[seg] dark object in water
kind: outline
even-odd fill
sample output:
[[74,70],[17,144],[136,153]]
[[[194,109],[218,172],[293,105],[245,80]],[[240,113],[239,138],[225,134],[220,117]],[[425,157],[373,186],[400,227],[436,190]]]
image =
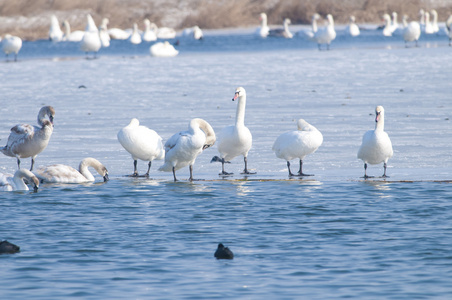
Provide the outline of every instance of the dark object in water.
[[81,89],[82,88],[86,89],[87,87],[85,85],[81,85],[77,88]]
[[12,254],[16,253],[20,251],[20,247],[13,244],[6,240],[0,242],[0,254]]
[[217,259],[233,259],[234,256],[232,252],[228,247],[223,247],[225,246],[221,243],[219,243],[218,247],[214,255]]

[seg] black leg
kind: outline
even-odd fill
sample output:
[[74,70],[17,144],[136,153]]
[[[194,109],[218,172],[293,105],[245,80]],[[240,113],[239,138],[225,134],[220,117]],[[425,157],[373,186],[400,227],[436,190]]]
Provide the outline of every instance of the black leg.
[[177,181],[176,177],[175,168],[174,166],[172,169],[174,179],[175,183]]
[[189,169],[190,173],[189,181],[193,181],[193,165],[189,165]]
[[152,161],[149,161],[148,165],[148,169],[145,175],[147,178],[149,175],[150,170],[152,162]]
[[294,176],[296,176],[291,172],[290,167],[290,163],[291,162],[287,161],[288,173],[289,171],[289,177]]
[[224,170],[225,160],[224,158],[221,159],[222,167],[222,172],[218,175],[233,175],[232,171],[231,173],[227,172]]
[[382,177],[384,178],[388,178],[390,177],[386,175],[387,164],[385,161],[384,166],[384,173]]
[[247,166],[247,157],[244,157],[244,160],[245,168],[242,174],[256,174],[256,172],[249,172]]
[[21,161],[20,163],[20,159],[21,158],[17,157],[17,161],[18,169],[20,169],[20,165]]
[[364,177],[365,179],[369,178],[367,175],[367,163],[364,163],[364,168],[365,172]]
[[137,167],[137,160],[134,160],[134,171],[132,175],[133,177],[137,177],[138,176]]
[[301,159],[300,158],[299,165],[300,166],[299,169],[298,176],[314,176],[311,174],[304,174],[302,171],[302,167],[303,163]]
[[33,156],[31,159],[31,166],[30,171],[32,171],[34,166],[35,161]]

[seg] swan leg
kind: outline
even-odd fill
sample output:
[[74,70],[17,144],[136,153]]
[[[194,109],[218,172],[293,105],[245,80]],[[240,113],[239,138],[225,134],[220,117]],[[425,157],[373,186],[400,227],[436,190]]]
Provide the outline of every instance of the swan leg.
[[256,172],[249,172],[247,166],[247,158],[245,155],[244,160],[245,167],[244,170],[242,173],[243,174],[256,174]]
[[134,160],[134,171],[132,175],[133,177],[137,177],[138,176],[137,167],[137,160]]
[[20,159],[17,155],[16,159],[17,157],[17,161],[18,169],[20,169],[20,162],[21,164]]
[[388,178],[390,177],[386,175],[387,164],[385,161],[384,166],[384,173],[382,177],[384,178]]
[[35,157],[32,157],[31,160],[31,164],[30,171],[32,171],[34,166],[35,161]]
[[177,181],[175,171],[175,167],[172,168],[172,170],[175,183]]
[[291,162],[287,161],[287,165],[289,174],[289,177],[296,176],[291,172],[290,167],[290,163]]
[[17,53],[15,53],[15,60],[13,61],[17,62]]
[[300,166],[299,169],[298,176],[313,176],[313,174],[304,174],[302,171],[302,167],[303,163],[301,159],[300,158],[299,165]]
[[152,161],[149,161],[148,165],[148,169],[146,173],[145,174],[146,177],[149,177],[150,168],[151,168]]
[[364,163],[364,167],[365,173],[363,178],[366,179],[371,177],[367,175],[367,163]]
[[225,161],[223,157],[221,161],[222,165],[222,172],[218,175],[231,175],[234,173],[225,172],[224,167]]
[[190,173],[189,181],[193,181],[193,165],[189,165],[189,169]]

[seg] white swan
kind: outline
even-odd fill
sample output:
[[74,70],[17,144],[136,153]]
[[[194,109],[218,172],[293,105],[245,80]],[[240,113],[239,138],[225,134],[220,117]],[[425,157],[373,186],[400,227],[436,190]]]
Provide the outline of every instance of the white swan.
[[267,16],[265,13],[261,13],[259,18],[261,22],[261,26],[260,27],[256,29],[255,34],[263,38],[266,38],[269,34],[269,30],[270,30],[267,24]]
[[120,28],[111,28],[109,29],[108,30],[108,34],[109,34],[111,39],[122,40],[127,40],[131,34]]
[[433,33],[437,33],[439,31],[438,20],[438,14],[436,10],[434,9],[432,9],[430,13],[431,13],[432,17],[432,25]]
[[427,34],[433,34],[434,32],[432,24],[430,21],[430,16],[429,12],[425,12],[425,24],[424,33]]
[[347,27],[346,28],[346,33],[350,35],[351,36],[355,37],[360,35],[360,30],[358,26],[355,22],[355,18],[354,16],[350,16],[349,21],[349,23]]
[[407,25],[407,20],[408,16],[404,15],[403,20],[403,25],[404,27],[403,32],[403,36],[405,43],[406,47],[408,46],[407,42],[412,42],[414,41],[416,46],[418,46],[418,40],[421,34],[421,31],[419,23],[415,21],[413,21],[408,24]]
[[317,42],[319,50],[321,50],[321,44],[325,44],[327,45],[327,49],[328,51],[330,47],[330,43],[336,38],[336,32],[334,26],[334,20],[331,14],[328,14],[326,17],[327,24],[326,27],[320,29],[316,32],[314,36],[314,40]]
[[222,163],[222,172],[218,175],[231,175],[234,173],[228,173],[224,171],[224,164],[239,155],[243,155],[245,167],[244,168],[243,174],[255,174],[250,172],[247,167],[247,157],[252,145],[252,135],[249,129],[244,125],[246,101],[246,91],[242,86],[236,89],[232,102],[238,99],[236,115],[235,125],[225,127],[220,133],[219,137],[218,150],[220,154],[220,157],[214,156],[211,161],[212,162],[218,161]]
[[136,23],[134,23],[133,26],[133,30],[131,36],[130,34],[129,42],[133,44],[140,44],[142,42],[141,35],[138,31],[138,27]]
[[365,173],[363,178],[368,178],[367,173],[367,164],[375,164],[384,163],[384,172],[383,177],[387,177],[386,173],[387,163],[388,159],[393,156],[393,150],[391,141],[388,135],[384,130],[384,108],[381,106],[377,106],[375,111],[376,113],[376,117],[375,121],[376,123],[375,130],[370,130],[365,133],[362,139],[362,143],[359,149],[357,156],[359,159],[363,160]]
[[314,36],[317,31],[318,31],[317,20],[319,20],[321,18],[319,14],[316,13],[312,15],[311,22],[311,29],[298,31],[297,34],[298,35],[307,37],[309,40],[314,41]]
[[98,52],[101,47],[101,42],[98,29],[95,24],[93,19],[92,18],[88,13],[87,18],[87,24],[85,28],[85,33],[83,38],[81,42],[80,43],[80,49],[86,53],[87,56],[89,52],[94,52],[94,57],[96,57],[96,53]]
[[13,60],[17,61],[17,56],[22,46],[22,41],[20,37],[9,35],[11,34],[6,34],[2,40],[1,42],[3,51],[6,55],[6,59],[8,62],[8,58],[9,54],[14,53],[15,55],[15,59]]
[[452,46],[452,15],[450,15],[448,19],[446,21],[446,29],[449,39],[449,46]]
[[172,39],[176,37],[176,31],[172,28],[166,27],[162,27],[158,28],[156,25],[157,31],[157,37],[160,39]]
[[56,164],[45,167],[42,167],[35,171],[35,175],[43,182],[54,183],[75,183],[94,182],[95,178],[89,170],[88,167],[92,167],[104,178],[104,182],[108,181],[108,172],[105,166],[96,159],[95,158],[87,157],[80,162],[78,170],[66,165],[62,164]]
[[[315,152],[320,147],[323,142],[323,136],[319,130],[301,118],[297,121],[298,130],[284,133],[279,136],[274,143],[272,149],[275,153],[277,157],[286,160],[289,173],[289,176],[311,176],[313,175],[303,174],[302,167],[304,157]],[[297,175],[293,174],[290,169],[290,160],[295,158],[299,158],[299,170]]]
[[392,20],[390,28],[391,32],[391,34],[394,34],[399,28],[398,19],[397,21],[398,15],[396,12],[393,12],[392,15]]
[[137,165],[137,161],[138,159],[149,162],[148,165],[148,169],[145,176],[149,176],[149,173],[151,166],[153,160],[160,160],[164,158],[165,152],[163,148],[162,139],[155,131],[145,126],[139,125],[139,119],[133,118],[130,123],[119,131],[117,135],[118,140],[125,150],[131,154],[134,161],[134,171],[132,176],[138,176]]
[[10,174],[6,174],[0,173],[0,191],[28,191],[29,189],[27,185],[25,184],[24,179],[31,183],[33,183],[34,191],[37,192],[39,185],[39,181],[37,177],[33,173],[28,170],[24,169],[18,169],[14,175]]
[[108,32],[108,27],[109,19],[107,18],[103,18],[101,25],[99,28],[99,35],[101,42],[102,47],[109,47],[110,45],[110,40],[111,40],[110,36]]
[[49,40],[55,42],[59,42],[63,40],[63,33],[61,29],[60,30],[59,22],[56,16],[52,14],[51,19],[51,23],[48,35],[49,36]]
[[[11,157],[16,157],[19,170],[20,168],[20,158],[24,158],[31,157],[31,165],[30,172],[33,168],[36,156],[46,148],[47,146],[53,131],[53,122],[55,111],[52,106],[44,106],[39,111],[37,119],[38,123],[41,127],[29,125],[30,124],[19,124],[11,128],[11,132],[8,138],[7,145],[1,148],[0,147],[0,152]],[[48,115],[49,120],[44,118]]]
[[171,136],[164,145],[165,149],[165,162],[159,169],[160,171],[173,172],[174,181],[177,181],[175,171],[189,165],[190,176],[189,180],[193,182],[193,165],[198,155],[204,150],[212,146],[216,140],[215,132],[209,123],[202,119],[196,118],[191,120],[187,131],[182,131]]
[[383,30],[383,32],[382,30],[384,36],[392,36],[391,18],[390,17],[388,14],[384,14],[383,16],[383,20],[385,23]]
[[291,24],[291,20],[287,18],[285,18],[283,24],[283,28],[274,29],[270,30],[268,35],[270,36],[277,37],[292,38],[293,36],[293,35],[290,31],[288,26]]
[[145,26],[145,30],[142,35],[142,40],[148,42],[157,40],[156,29],[155,31],[156,26],[153,22],[152,24],[148,19],[145,19],[144,22]]
[[193,38],[197,40],[202,40],[203,38],[203,33],[199,26],[197,26],[197,25],[193,27]]
[[71,30],[69,22],[66,19],[63,23],[63,27],[65,31],[63,38],[63,41],[75,42],[79,42],[82,40],[85,33],[86,32],[82,31],[79,30],[71,32]]
[[150,53],[152,56],[159,57],[173,57],[178,55],[179,51],[175,49],[173,45],[172,45],[167,41],[163,42],[159,42],[154,44],[150,47]]

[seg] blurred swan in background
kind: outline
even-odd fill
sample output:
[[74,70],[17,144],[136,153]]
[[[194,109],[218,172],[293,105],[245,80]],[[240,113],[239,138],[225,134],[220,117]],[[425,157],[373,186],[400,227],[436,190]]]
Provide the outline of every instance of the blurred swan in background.
[[157,28],[155,24],[150,22],[148,19],[145,19],[144,22],[145,26],[145,30],[142,35],[142,40],[148,42],[157,40],[156,29]]
[[438,19],[438,14],[436,10],[432,9],[430,13],[432,16],[432,25],[433,33],[435,33],[439,32]]
[[54,42],[59,42],[63,40],[63,33],[61,29],[60,30],[59,22],[56,16],[52,14],[51,19],[51,23],[48,35],[50,40]]
[[102,47],[109,47],[110,45],[110,40],[111,40],[110,36],[108,32],[108,27],[109,19],[107,18],[103,18],[101,25],[99,28],[99,35],[101,42]]
[[157,38],[162,39],[172,39],[176,37],[176,32],[173,28],[165,27],[157,27],[156,25],[157,31]]
[[430,20],[430,16],[429,12],[425,12],[424,17],[425,15],[425,24],[424,33],[427,34],[433,34],[434,32],[432,24]]
[[331,41],[333,41],[336,37],[336,32],[334,26],[334,20],[331,14],[328,14],[326,17],[327,24],[325,27],[318,29],[318,30],[314,35],[314,40],[318,45],[319,50],[321,50],[321,46],[322,44],[326,44],[327,50],[329,50]]
[[392,15],[392,19],[390,28],[391,34],[392,35],[399,29],[398,16],[399,15],[395,12],[393,12]]
[[312,15],[311,22],[311,28],[306,30],[302,30],[297,32],[297,35],[302,36],[306,36],[309,40],[314,41],[314,36],[317,31],[318,31],[317,20],[319,20],[321,18],[319,14],[316,13]]
[[2,40],[1,42],[3,51],[6,55],[7,62],[9,58],[9,54],[14,53],[15,56],[14,61],[17,61],[17,56],[22,46],[22,39],[16,36],[13,36],[9,34],[6,34]]
[[291,20],[287,18],[285,18],[283,24],[283,28],[273,29],[270,30],[268,35],[270,36],[277,37],[292,38],[293,36],[293,35],[290,31],[288,26],[291,24]]
[[450,15],[446,22],[446,31],[448,35],[449,39],[449,46],[452,46],[452,15]]
[[71,32],[71,28],[69,23],[66,19],[63,23],[64,32],[65,32],[63,36],[63,41],[75,42],[79,42],[82,40],[85,33],[86,32],[82,31],[79,30]]
[[403,36],[405,43],[406,48],[408,46],[407,42],[415,42],[416,48],[418,45],[418,41],[421,34],[421,29],[419,23],[415,21],[411,21],[410,23],[407,23],[408,16],[404,15],[403,20],[403,25],[404,27],[403,32]]
[[255,34],[263,38],[267,37],[269,34],[269,28],[267,24],[267,16],[265,13],[261,13],[259,18],[261,22],[261,26],[260,27],[256,29]]
[[140,44],[142,41],[140,33],[138,31],[138,27],[136,23],[133,24],[133,29],[132,34],[131,34],[129,39],[130,43],[135,44]]
[[101,47],[101,42],[98,29],[95,24],[94,20],[92,18],[88,13],[87,18],[87,24],[85,28],[85,33],[83,38],[80,43],[80,49],[86,53],[87,56],[89,52],[93,52],[95,58],[97,53]]
[[346,28],[346,33],[353,37],[361,35],[360,34],[360,30],[358,26],[355,22],[356,21],[354,16],[350,16],[349,21],[349,23],[347,27]]
[[104,178],[104,182],[108,181],[108,172],[105,166],[96,159],[95,158],[87,157],[80,162],[78,170],[66,165],[62,164],[56,164],[45,167],[42,167],[35,171],[35,175],[43,182],[52,183],[75,183],[94,182],[95,178],[89,170],[88,167],[92,167]]
[[[109,30],[108,28],[108,33],[111,39],[122,40],[127,40],[131,34],[120,28],[110,28]],[[109,24],[109,20],[105,18],[106,19],[108,24]]]
[[385,23],[383,30],[383,35],[386,36],[392,36],[391,19],[389,15],[388,14],[384,14],[383,16],[383,20]]
[[163,42],[160,42],[156,43],[150,47],[150,52],[152,56],[159,57],[173,57],[178,55],[179,51],[175,49],[173,45],[172,45],[167,41]]
[[30,171],[25,169],[18,169],[14,175],[10,174],[6,174],[0,173],[0,191],[28,191],[29,189],[27,185],[24,181],[25,178],[28,182],[33,184],[34,192],[37,192],[39,185],[39,181],[37,177]]

